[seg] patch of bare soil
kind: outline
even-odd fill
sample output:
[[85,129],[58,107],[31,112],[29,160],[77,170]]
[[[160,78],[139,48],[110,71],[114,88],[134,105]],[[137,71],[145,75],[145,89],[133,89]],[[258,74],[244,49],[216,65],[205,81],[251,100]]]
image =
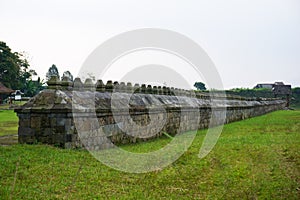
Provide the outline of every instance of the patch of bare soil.
[[18,135],[6,135],[4,136],[0,136],[0,146],[6,146],[16,144],[18,143]]

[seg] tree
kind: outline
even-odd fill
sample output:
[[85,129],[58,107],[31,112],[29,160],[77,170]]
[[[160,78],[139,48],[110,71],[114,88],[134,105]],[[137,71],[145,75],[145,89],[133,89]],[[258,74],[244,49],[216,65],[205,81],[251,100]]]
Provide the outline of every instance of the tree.
[[59,80],[60,76],[58,70],[55,64],[53,64],[48,70],[48,72],[46,74],[46,79],[49,80],[50,80],[51,76],[57,76]]
[[70,80],[68,81],[73,81],[73,76],[70,71],[65,71],[63,74],[62,79],[65,77],[66,77]]
[[13,89],[19,89],[25,84],[26,80],[30,77],[30,73],[27,70],[29,66],[27,59],[25,59],[22,53],[14,52],[12,52],[10,48],[7,46],[5,42],[0,41],[0,82],[1,82],[7,87],[9,87]]
[[198,88],[196,89],[199,90],[206,90],[205,84],[201,82],[195,82],[194,87]]
[[12,52],[10,48],[5,43],[0,41],[0,81],[7,87],[9,87],[15,90],[20,90],[25,93],[26,96],[33,96],[43,89],[43,83],[37,75],[36,71],[32,69],[29,69],[29,64],[27,60],[27,57],[25,52],[20,53],[16,52]]
[[31,80],[31,79],[27,81],[24,87],[24,92],[25,96],[31,97],[37,94],[42,90],[44,89],[43,82],[43,80],[41,81],[39,76],[37,80]]
[[297,87],[292,89],[292,93],[299,95],[300,95],[300,87]]

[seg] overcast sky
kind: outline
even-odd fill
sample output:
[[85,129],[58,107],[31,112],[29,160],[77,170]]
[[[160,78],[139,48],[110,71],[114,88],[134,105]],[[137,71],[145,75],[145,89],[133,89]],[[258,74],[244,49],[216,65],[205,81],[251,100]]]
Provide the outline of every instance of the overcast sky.
[[153,0],[149,1],[141,0],[59,0],[44,1],[40,0],[0,0],[0,40],[5,42],[15,51],[25,51],[29,55],[31,67],[43,78],[51,65],[55,63],[61,73],[66,70],[70,70],[76,77],[81,66],[90,53],[100,44],[110,38],[125,31],[141,28],[161,28],[175,31],[187,36],[196,42],[205,50],[216,66],[222,79],[225,88],[244,87],[252,88],[257,83],[280,81],[291,84],[293,87],[300,86],[300,0],[294,0],[211,0],[207,1],[191,0]]

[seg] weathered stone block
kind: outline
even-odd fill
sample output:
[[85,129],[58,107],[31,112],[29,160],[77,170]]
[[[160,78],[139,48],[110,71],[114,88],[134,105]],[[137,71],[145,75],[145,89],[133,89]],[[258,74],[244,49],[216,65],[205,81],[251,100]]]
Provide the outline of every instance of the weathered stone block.
[[25,144],[23,143],[29,144],[33,144],[37,142],[36,138],[34,137],[36,136],[22,135],[18,137],[18,142],[21,144]]
[[64,118],[56,118],[57,122],[56,123],[57,126],[65,126],[66,119]]
[[19,126],[22,127],[30,127],[31,123],[30,122],[30,118],[19,118]]
[[30,124],[31,128],[36,129],[40,129],[41,125],[41,117],[31,117],[31,121],[30,119],[31,125]]
[[35,134],[35,129],[27,127],[19,127],[18,130],[18,135],[21,136],[34,136]]

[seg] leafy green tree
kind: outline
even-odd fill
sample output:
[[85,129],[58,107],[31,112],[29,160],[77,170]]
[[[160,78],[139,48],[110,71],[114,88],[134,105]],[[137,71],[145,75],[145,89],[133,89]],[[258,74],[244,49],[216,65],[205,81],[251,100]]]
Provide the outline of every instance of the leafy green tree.
[[202,91],[206,90],[205,84],[201,82],[195,82],[194,85],[195,88],[196,86],[197,90],[202,90]]
[[0,80],[5,86],[16,90],[20,90],[25,93],[26,96],[33,96],[43,89],[43,81],[40,80],[40,78],[33,80],[33,77],[38,75],[34,69],[29,69],[29,64],[25,56],[25,53],[12,52],[12,50],[7,46],[5,42],[0,42]]
[[43,79],[41,82],[40,78],[39,76],[37,80],[30,80],[32,79],[27,80],[25,85],[24,88],[24,92],[25,96],[31,97],[37,94],[42,90],[44,89],[44,84]]
[[23,54],[16,52],[12,52],[12,50],[7,46],[5,42],[0,41],[0,82],[1,82],[6,86],[13,89],[21,89],[22,87],[30,76],[30,74],[27,70],[29,66],[29,64],[26,58],[24,58]]
[[292,93],[299,95],[300,95],[300,87],[297,87],[292,89]]
[[51,76],[57,76],[59,80],[60,76],[58,70],[55,64],[53,64],[48,70],[48,72],[46,74],[46,79],[49,80],[50,80]]

